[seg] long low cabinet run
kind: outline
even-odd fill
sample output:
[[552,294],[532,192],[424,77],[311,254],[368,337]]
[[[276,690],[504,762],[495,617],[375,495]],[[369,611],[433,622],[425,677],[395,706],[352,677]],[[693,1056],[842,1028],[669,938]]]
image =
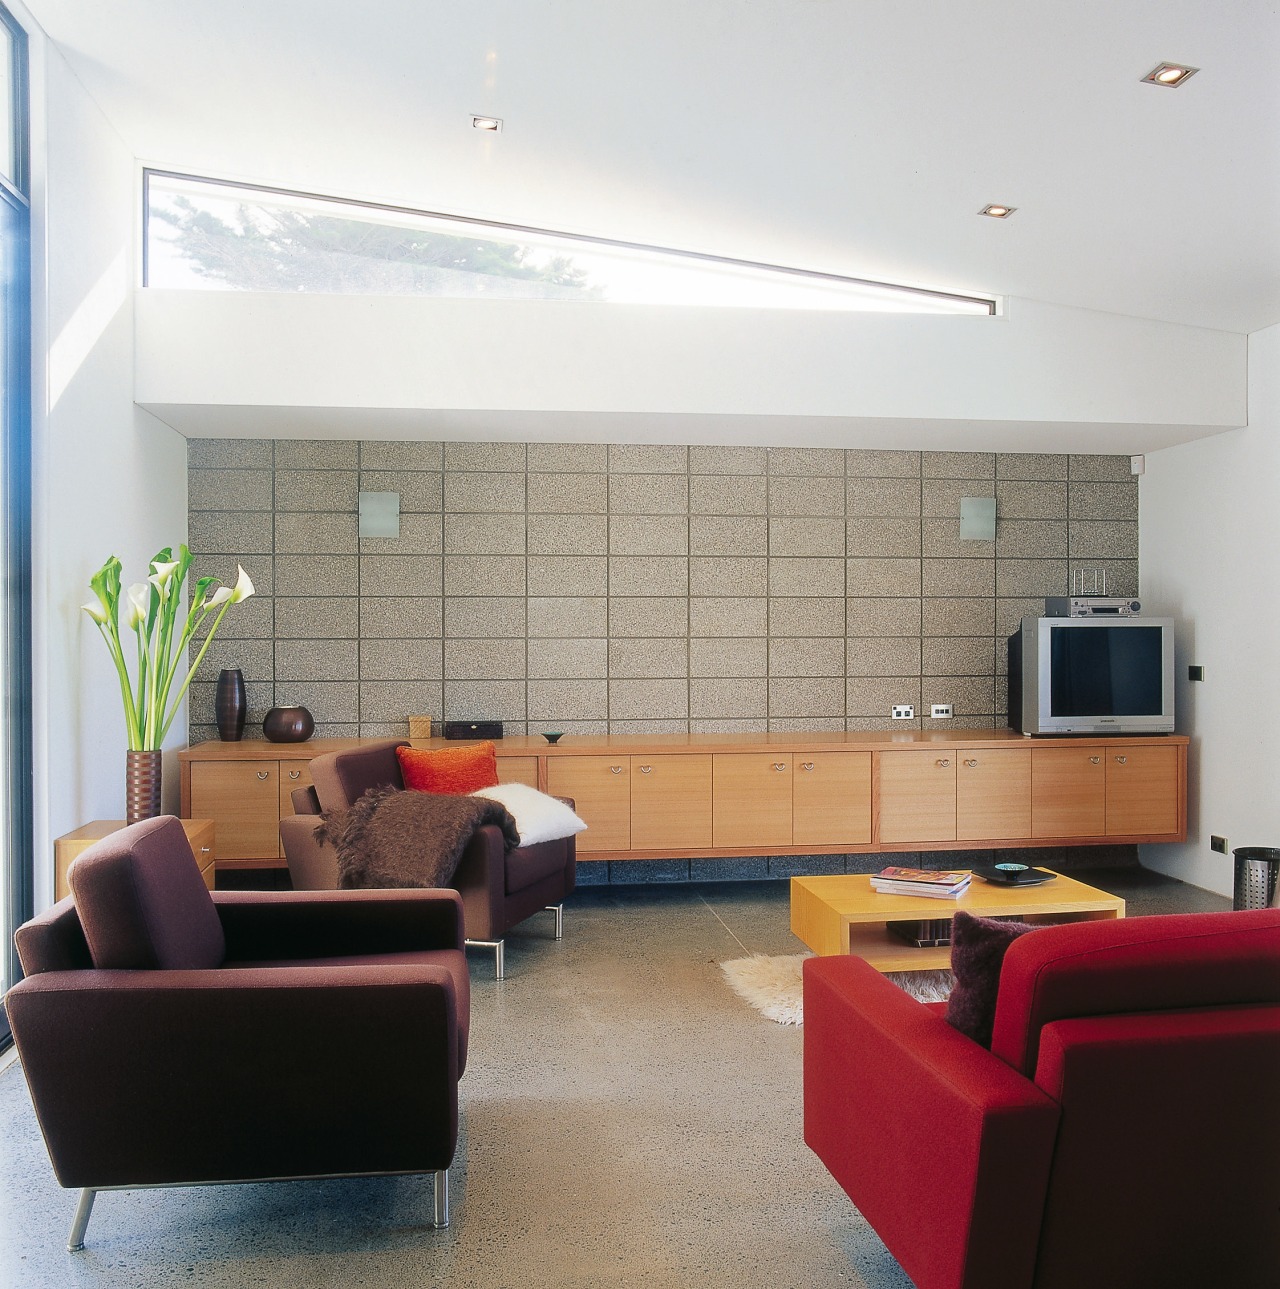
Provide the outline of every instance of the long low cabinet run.
[[[538,736],[518,736],[497,742],[499,777],[573,798],[589,829],[578,837],[578,852],[585,859],[711,858],[733,856],[1027,847],[1186,840],[1186,740],[1185,736],[1036,739],[1004,731],[955,731],[729,735],[567,735],[554,747]],[[254,741],[199,744],[180,753],[183,816],[216,820],[219,867],[280,867],[279,818],[292,810],[291,791],[310,782],[308,761],[323,752],[371,740],[335,739],[288,745]],[[439,740],[413,740],[418,747],[458,746]]]

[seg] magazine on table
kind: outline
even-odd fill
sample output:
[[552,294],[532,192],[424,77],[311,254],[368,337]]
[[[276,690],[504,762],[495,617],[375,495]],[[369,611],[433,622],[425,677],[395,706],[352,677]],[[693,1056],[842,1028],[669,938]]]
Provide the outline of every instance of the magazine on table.
[[888,866],[872,876],[872,883],[876,884],[885,881],[943,887],[955,886],[969,882],[971,875],[970,870],[926,870],[917,868],[897,866]]
[[876,892],[939,899],[956,899],[968,890],[970,883],[966,881],[958,886],[948,887],[935,887],[924,884],[914,884],[909,882],[899,883],[890,881],[886,882],[873,882],[873,888]]

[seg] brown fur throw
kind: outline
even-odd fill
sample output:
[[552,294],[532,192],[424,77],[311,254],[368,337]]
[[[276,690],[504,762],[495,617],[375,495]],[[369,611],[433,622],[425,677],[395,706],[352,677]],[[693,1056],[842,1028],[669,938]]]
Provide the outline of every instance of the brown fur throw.
[[500,803],[481,797],[438,795],[386,786],[367,790],[346,813],[330,812],[323,814],[318,836],[333,845],[338,853],[339,889],[427,887],[446,887],[451,881],[462,854],[477,828],[489,823],[501,827],[508,851],[520,843],[514,819]]

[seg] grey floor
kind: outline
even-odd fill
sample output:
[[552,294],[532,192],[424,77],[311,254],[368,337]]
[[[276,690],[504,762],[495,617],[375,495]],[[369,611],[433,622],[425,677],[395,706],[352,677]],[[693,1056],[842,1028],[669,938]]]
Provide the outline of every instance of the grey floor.
[[[53,1180],[19,1064],[0,1072],[0,1286],[330,1286],[585,1287],[786,1286],[909,1289],[910,1282],[801,1140],[801,1031],[764,1020],[727,990],[716,963],[748,953],[787,954],[803,950],[788,930],[787,883],[745,883],[589,889],[578,892],[566,912],[565,939],[555,943],[545,914],[508,940],[508,978],[497,984],[488,957],[474,957],[472,1056],[462,1084],[463,1134],[455,1162],[453,1224],[445,1233],[430,1230],[430,1179],[384,1179],[105,1193],[99,1196],[83,1254],[63,1249],[75,1199]],[[1071,874],[1127,898],[1129,915],[1230,907],[1228,900],[1131,867]]]

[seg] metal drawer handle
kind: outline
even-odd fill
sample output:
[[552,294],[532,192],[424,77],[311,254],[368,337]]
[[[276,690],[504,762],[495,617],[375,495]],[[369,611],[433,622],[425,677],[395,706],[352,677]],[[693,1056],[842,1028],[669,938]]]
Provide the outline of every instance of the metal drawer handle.
[[936,765],[940,768],[945,768],[950,766],[951,763],[949,758],[941,758],[936,761]]
[[611,766],[610,768],[612,773],[617,774],[621,774],[623,767],[621,766]]
[[802,762],[802,769],[806,771],[813,771],[815,762]]
[[290,778],[295,780],[301,778],[301,771],[297,770],[292,770],[288,772]]
[[1117,755],[1115,759],[1120,764],[1127,764],[1127,757],[1123,755]]
[[783,763],[773,763],[773,769],[778,772],[785,770],[787,764]]
[[966,767],[972,768],[976,768],[978,764],[977,758],[965,759],[964,763]]
[[652,767],[648,765],[644,765],[640,767],[641,773],[646,774],[651,773]]
[[1095,765],[1100,764],[1101,758],[1098,756],[1089,756],[1089,763]]
[[201,848],[201,853],[206,854],[210,853],[210,848],[206,846]]
[[263,781],[267,780],[269,776],[269,772],[265,771],[259,771],[256,776],[259,780]]

